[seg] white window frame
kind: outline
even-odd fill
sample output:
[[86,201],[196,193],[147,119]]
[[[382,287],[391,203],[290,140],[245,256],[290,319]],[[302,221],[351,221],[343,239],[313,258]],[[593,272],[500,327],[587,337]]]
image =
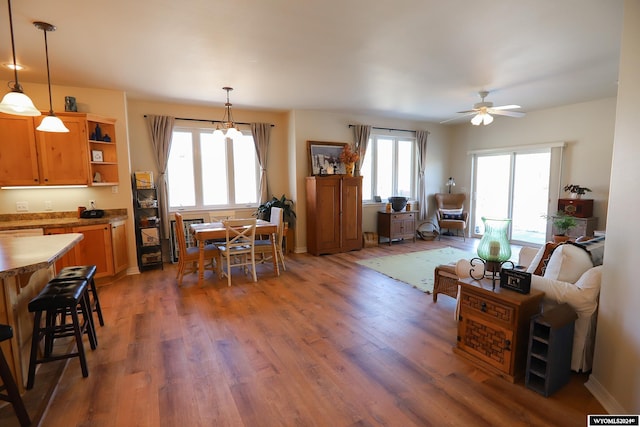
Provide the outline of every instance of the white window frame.
[[363,194],[363,203],[379,203],[374,200],[374,196],[379,196],[377,181],[377,150],[376,148],[378,139],[393,139],[392,167],[393,169],[392,195],[397,195],[398,191],[398,182],[397,178],[398,162],[398,141],[411,141],[411,157],[412,155],[411,168],[410,199],[416,199],[418,185],[417,146],[415,134],[407,134],[407,132],[398,131],[380,132],[371,132],[367,147],[367,154],[371,153],[372,157],[371,186],[372,194]]
[[[200,134],[213,132],[214,128],[201,126],[175,126],[173,131],[191,133],[192,137],[191,139],[193,152],[194,184],[196,203],[192,206],[172,206],[169,199],[169,211],[171,212],[187,210],[191,211],[221,209],[257,208],[259,202],[251,203],[245,203],[239,204],[235,203],[235,178],[233,148],[233,141],[229,138],[225,138],[226,150],[227,156],[228,204],[205,205],[204,201],[202,181],[203,180],[200,143]],[[256,156],[255,165],[256,187],[256,200],[259,200],[260,176],[259,171],[260,167],[254,147],[254,153]],[[239,130],[244,136],[252,136],[249,131]],[[168,170],[167,178],[170,182],[170,173]]]

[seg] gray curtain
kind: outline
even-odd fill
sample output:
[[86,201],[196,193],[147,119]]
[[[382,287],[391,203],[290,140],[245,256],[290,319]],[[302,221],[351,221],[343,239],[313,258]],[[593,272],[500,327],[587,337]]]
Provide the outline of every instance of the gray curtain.
[[268,199],[267,167],[268,149],[270,141],[271,128],[271,124],[267,123],[251,123],[251,130],[258,159],[260,166],[260,179],[259,204],[265,203]]
[[427,205],[426,182],[425,173],[427,157],[427,141],[429,133],[428,131],[416,131],[416,137],[418,152],[419,182],[418,194],[419,210],[419,221],[425,221],[427,217],[428,206]]
[[163,235],[165,239],[169,239],[169,231],[168,188],[166,174],[175,118],[168,116],[163,116],[147,115],[146,120],[155,154],[155,158],[159,176],[156,179],[156,181]]
[[354,125],[354,136],[355,148],[360,157],[358,161],[355,166],[354,176],[360,176],[360,171],[361,167],[366,151],[371,131],[371,125]]

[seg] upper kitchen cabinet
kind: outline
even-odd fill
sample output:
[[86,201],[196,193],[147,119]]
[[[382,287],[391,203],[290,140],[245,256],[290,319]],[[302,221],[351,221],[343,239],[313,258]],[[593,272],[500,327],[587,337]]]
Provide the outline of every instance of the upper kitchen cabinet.
[[0,114],[0,185],[6,186],[49,185],[116,185],[118,181],[118,169],[115,139],[115,120],[88,114],[66,113],[56,113],[70,132],[64,133],[41,132],[35,129],[46,115],[38,117],[25,117]]

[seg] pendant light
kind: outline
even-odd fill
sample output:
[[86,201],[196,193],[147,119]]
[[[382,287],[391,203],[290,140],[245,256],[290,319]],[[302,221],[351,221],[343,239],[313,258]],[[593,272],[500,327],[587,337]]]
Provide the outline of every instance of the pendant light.
[[[225,104],[225,111],[222,122],[222,130],[218,124],[212,135],[217,139],[224,138],[224,137],[233,139],[238,136],[241,136],[242,134],[234,123],[231,109],[232,105],[229,100],[229,92],[233,90],[230,86],[221,88],[227,92],[227,100]],[[223,132],[223,128],[226,132]]]
[[14,81],[9,83],[11,91],[4,96],[0,105],[0,112],[14,115],[27,116],[40,116],[41,112],[36,108],[30,98],[23,93],[23,90],[18,80],[18,68],[16,58],[14,36],[11,5],[11,0],[7,0],[8,2],[9,17],[11,40],[13,59]]
[[63,123],[60,118],[56,117],[53,110],[50,73],[49,64],[47,36],[47,32],[51,31],[55,31],[56,27],[53,25],[45,22],[37,21],[33,23],[38,29],[43,30],[44,35],[46,60],[50,108],[48,116],[44,118],[36,130],[46,132],[55,132],[60,133],[69,132],[69,130]]

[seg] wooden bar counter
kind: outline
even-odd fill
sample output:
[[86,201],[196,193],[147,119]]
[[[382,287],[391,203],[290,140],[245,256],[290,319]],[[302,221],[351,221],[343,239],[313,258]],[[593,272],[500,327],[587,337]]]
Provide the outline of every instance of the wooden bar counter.
[[84,236],[78,233],[25,237],[0,237],[0,323],[12,325],[15,337],[2,343],[2,349],[22,394],[27,379],[33,322],[33,316],[28,310],[28,304],[55,274],[54,263],[78,243]]

